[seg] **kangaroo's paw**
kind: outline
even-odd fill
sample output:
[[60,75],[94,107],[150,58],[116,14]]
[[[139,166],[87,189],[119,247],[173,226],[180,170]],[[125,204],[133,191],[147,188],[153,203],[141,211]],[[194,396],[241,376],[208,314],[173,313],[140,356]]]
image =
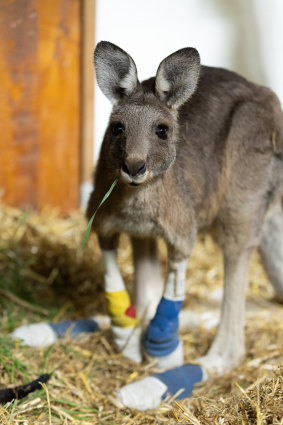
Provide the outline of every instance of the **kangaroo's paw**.
[[164,297],[162,297],[155,315],[148,325],[143,337],[143,348],[146,356],[156,361],[158,368],[166,369],[182,365],[183,363],[183,345],[179,338],[178,331],[179,323],[178,316],[182,305],[182,301],[169,300]]
[[223,355],[213,353],[209,353],[204,356],[197,359],[196,362],[201,365],[207,377],[214,376],[220,376],[230,371],[239,365],[243,359],[244,355],[233,356]]
[[[54,343],[57,339],[62,337],[67,334],[71,337],[75,338],[84,333],[92,333],[104,327],[107,321],[104,317],[99,317],[95,318],[63,321],[56,323],[45,323],[45,322],[21,326],[17,328],[10,334],[13,339],[20,339],[25,344],[34,347],[45,347]],[[111,321],[108,318],[108,323]]]
[[194,364],[185,364],[185,365],[162,372],[127,385],[116,392],[116,402],[119,407],[128,407],[140,410],[154,409],[158,407],[163,399],[167,396],[173,396],[177,394],[176,399],[181,399],[190,396],[193,390],[194,384],[203,381],[205,376],[201,366]]
[[111,326],[114,338],[114,341],[118,351],[122,353],[125,357],[138,363],[142,362],[141,341],[142,330],[141,326],[123,328],[118,326],[112,326]]
[[169,354],[165,355],[156,356],[152,356],[145,352],[145,358],[150,361],[155,363],[156,367],[160,369],[168,369],[179,366],[183,365],[184,361],[183,346],[182,340],[181,342],[180,340],[177,346],[174,351]]

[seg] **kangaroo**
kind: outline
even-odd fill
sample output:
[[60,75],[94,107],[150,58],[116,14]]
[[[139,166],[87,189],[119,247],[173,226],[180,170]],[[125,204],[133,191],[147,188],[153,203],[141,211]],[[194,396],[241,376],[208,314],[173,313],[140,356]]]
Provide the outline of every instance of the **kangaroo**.
[[[94,57],[96,76],[99,87],[114,106],[105,134],[95,174],[93,191],[88,204],[87,215],[89,219],[114,180],[119,180],[111,195],[98,211],[92,229],[97,233],[105,264],[105,287],[114,335],[118,348],[128,357],[140,362],[142,349],[152,358],[156,358],[163,368],[180,367],[183,361],[182,345],[178,338],[178,317],[185,294],[186,264],[191,255],[198,232],[213,227],[217,229],[219,243],[223,251],[224,267],[224,289],[220,321],[216,335],[207,355],[195,361],[201,365],[202,375],[194,381],[201,380],[213,373],[220,374],[237,366],[245,356],[244,331],[245,299],[250,258],[255,248],[259,246],[265,269],[279,298],[283,299],[283,115],[278,98],[270,89],[249,82],[234,72],[201,65],[198,51],[193,48],[184,48],[170,55],[160,63],[155,77],[139,83],[136,66],[131,56],[114,44],[102,41],[96,46]],[[135,302],[138,315],[151,320],[143,335],[138,330],[133,338],[134,329],[140,329],[135,309],[131,304],[118,268],[116,254],[119,236],[122,232],[128,234],[132,243],[135,269]],[[164,391],[170,384],[161,379],[163,387],[154,387],[152,379],[144,391],[139,380],[129,392],[130,396],[120,393],[120,399],[123,405],[140,408],[156,407],[160,401],[148,402],[141,406],[137,400],[129,399],[135,391],[152,394]],[[164,239],[168,248],[168,273],[164,288],[160,275],[157,247],[157,238]]]

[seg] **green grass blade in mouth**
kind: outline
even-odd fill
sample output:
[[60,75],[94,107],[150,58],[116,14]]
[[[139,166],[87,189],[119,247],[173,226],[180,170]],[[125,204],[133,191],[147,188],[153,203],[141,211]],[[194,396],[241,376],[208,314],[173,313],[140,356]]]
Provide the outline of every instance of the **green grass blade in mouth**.
[[91,229],[93,221],[95,217],[98,210],[101,206],[107,199],[110,195],[118,181],[118,179],[115,179],[110,188],[104,196],[102,200],[92,216],[88,224],[84,237],[82,245],[82,248],[84,248],[88,239]]

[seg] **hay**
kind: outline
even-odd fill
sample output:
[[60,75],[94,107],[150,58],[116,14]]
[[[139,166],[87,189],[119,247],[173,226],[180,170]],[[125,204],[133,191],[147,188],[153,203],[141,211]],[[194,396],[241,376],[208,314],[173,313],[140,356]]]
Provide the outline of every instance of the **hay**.
[[[103,271],[96,236],[91,237],[85,250],[80,249],[86,227],[82,212],[74,212],[64,219],[54,210],[46,210],[41,213],[21,211],[1,205],[0,211],[0,310],[1,314],[0,343],[0,386],[17,385],[28,381],[45,372],[53,372],[52,378],[44,388],[23,400],[0,407],[0,424],[7,424],[138,424],[274,424],[283,424],[283,369],[278,366],[283,364],[283,307],[273,299],[273,292],[255,255],[251,268],[248,296],[248,320],[246,326],[247,357],[244,363],[231,373],[198,386],[190,398],[178,403],[168,399],[155,411],[143,413],[127,409],[119,410],[113,401],[113,392],[125,384],[154,372],[152,364],[137,365],[116,353],[108,329],[78,340],[71,340],[66,337],[47,349],[34,349],[21,346],[5,337],[13,328],[22,324],[47,320],[58,320],[81,317],[106,312],[103,291]],[[215,302],[210,299],[211,291],[221,287],[222,277],[221,254],[208,235],[200,237],[188,269],[188,296],[187,305],[196,310],[215,307]],[[204,354],[212,340],[215,330],[200,328],[183,335],[186,361]],[[130,287],[133,272],[128,241],[123,237],[119,257],[123,277]],[[165,272],[166,264],[166,250],[161,244],[161,258]]]

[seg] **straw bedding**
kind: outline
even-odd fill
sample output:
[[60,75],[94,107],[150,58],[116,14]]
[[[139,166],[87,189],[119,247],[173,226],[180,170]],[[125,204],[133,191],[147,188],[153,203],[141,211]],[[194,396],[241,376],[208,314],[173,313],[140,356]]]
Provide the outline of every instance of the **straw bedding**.
[[[0,388],[28,382],[45,372],[51,372],[52,376],[48,384],[22,401],[17,401],[0,407],[0,424],[7,424],[153,424],[283,424],[283,308],[273,297],[273,293],[256,255],[251,266],[250,281],[248,292],[246,334],[247,357],[243,364],[231,373],[199,385],[189,399],[179,402],[165,400],[158,410],[143,413],[127,409],[121,410],[115,406],[113,395],[115,390],[125,384],[154,372],[154,365],[146,363],[138,366],[115,352],[109,329],[73,341],[67,337],[44,349],[36,349],[20,346],[19,342],[11,342],[7,336],[16,326],[28,323],[84,317],[105,312],[105,302],[103,294],[103,268],[96,238],[92,235],[85,250],[80,249],[86,225],[82,212],[75,212],[63,218],[54,210],[46,210],[41,213],[25,212],[1,205],[0,210],[0,311],[1,315],[0,334]],[[189,263],[187,276],[188,290],[186,305],[197,311],[216,308],[218,303],[209,296],[222,286],[222,268],[220,251],[209,235],[199,237],[193,257]],[[184,342],[186,362],[204,354],[212,340],[215,330],[206,330],[203,326],[181,335]],[[123,236],[118,260],[126,283],[131,289],[132,273],[131,253],[127,239]],[[162,243],[159,251],[165,273],[166,267],[166,251]]]

